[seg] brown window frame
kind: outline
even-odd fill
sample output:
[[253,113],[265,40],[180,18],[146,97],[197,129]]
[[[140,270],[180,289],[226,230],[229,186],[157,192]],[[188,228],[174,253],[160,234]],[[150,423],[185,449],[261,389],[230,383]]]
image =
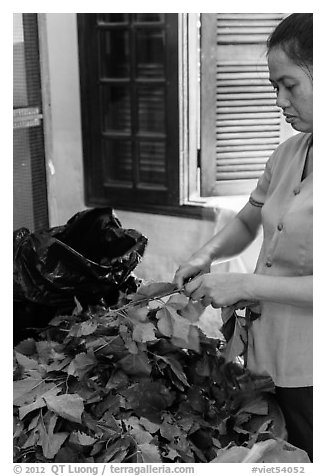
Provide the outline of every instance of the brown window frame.
[[[99,91],[98,31],[102,28],[114,29],[121,27],[128,28],[126,24],[99,23],[97,14],[77,14],[81,99],[83,148],[85,187],[85,200],[87,206],[109,206],[126,210],[188,216],[193,215],[202,215],[197,206],[182,205],[180,186],[179,102],[178,78],[179,72],[179,41],[178,14],[165,13],[165,64],[166,76],[164,81],[166,104],[166,173],[167,178],[166,187],[144,186],[137,182],[137,171],[133,171],[133,187],[123,187],[118,184],[104,184],[103,175],[98,165],[101,155],[100,145],[101,137],[101,109]],[[158,28],[160,24],[152,22],[140,23],[130,22],[130,29],[132,37],[136,28]],[[126,84],[126,80],[122,78],[105,78],[112,84]],[[135,129],[131,134],[132,143],[136,145],[139,135]],[[131,89],[137,87],[137,79],[133,78],[130,85]],[[130,51],[133,60],[133,41],[131,37]],[[133,161],[137,161],[137,153],[133,152]],[[111,136],[114,137],[114,132],[110,132]]]

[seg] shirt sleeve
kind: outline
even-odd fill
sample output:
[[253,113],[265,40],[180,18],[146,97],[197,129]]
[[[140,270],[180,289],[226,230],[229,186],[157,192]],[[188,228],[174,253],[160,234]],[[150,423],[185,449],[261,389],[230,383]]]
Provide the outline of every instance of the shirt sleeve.
[[255,188],[250,195],[249,199],[249,203],[250,203],[254,206],[258,207],[262,207],[264,205],[267,194],[271,180],[272,172],[272,167],[274,156],[274,152],[266,163],[265,168],[263,173],[260,177]]

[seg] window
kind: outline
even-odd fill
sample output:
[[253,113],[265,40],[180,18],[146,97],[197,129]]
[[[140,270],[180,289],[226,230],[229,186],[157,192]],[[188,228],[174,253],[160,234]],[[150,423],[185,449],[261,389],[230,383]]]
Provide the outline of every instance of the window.
[[148,14],[124,13],[120,14],[78,14],[78,23],[86,198],[87,205],[110,205],[114,207],[174,214],[196,214],[197,205],[203,202],[202,196],[248,194],[260,174],[268,157],[283,138],[283,129],[280,114],[275,105],[275,94],[268,80],[265,46],[267,36],[285,14]]
[[179,204],[179,145],[178,67],[177,34],[178,14],[130,14],[119,14],[78,14],[78,20],[84,149],[86,180],[86,200],[89,205],[109,204],[115,206],[132,208],[142,206],[171,206]]

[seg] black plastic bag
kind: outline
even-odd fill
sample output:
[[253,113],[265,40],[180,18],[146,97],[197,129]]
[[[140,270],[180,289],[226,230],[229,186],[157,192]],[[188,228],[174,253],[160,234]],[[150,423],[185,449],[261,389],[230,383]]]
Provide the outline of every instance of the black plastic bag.
[[25,228],[20,228],[14,232],[14,342],[32,334],[26,328],[31,327],[44,327],[56,312],[69,312],[76,306],[75,297],[84,306],[89,305],[104,304],[110,306],[117,302],[120,291],[136,291],[137,279],[132,272],[142,258],[148,239],[136,230],[122,228],[121,224],[111,208],[95,208],[77,213],[65,225],[34,233]]

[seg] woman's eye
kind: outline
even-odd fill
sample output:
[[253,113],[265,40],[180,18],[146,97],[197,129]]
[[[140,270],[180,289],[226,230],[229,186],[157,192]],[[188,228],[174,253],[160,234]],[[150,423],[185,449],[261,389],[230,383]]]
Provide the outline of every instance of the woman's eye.
[[292,88],[296,85],[292,84],[288,84],[290,85],[285,85],[285,88],[289,90],[294,89]]

